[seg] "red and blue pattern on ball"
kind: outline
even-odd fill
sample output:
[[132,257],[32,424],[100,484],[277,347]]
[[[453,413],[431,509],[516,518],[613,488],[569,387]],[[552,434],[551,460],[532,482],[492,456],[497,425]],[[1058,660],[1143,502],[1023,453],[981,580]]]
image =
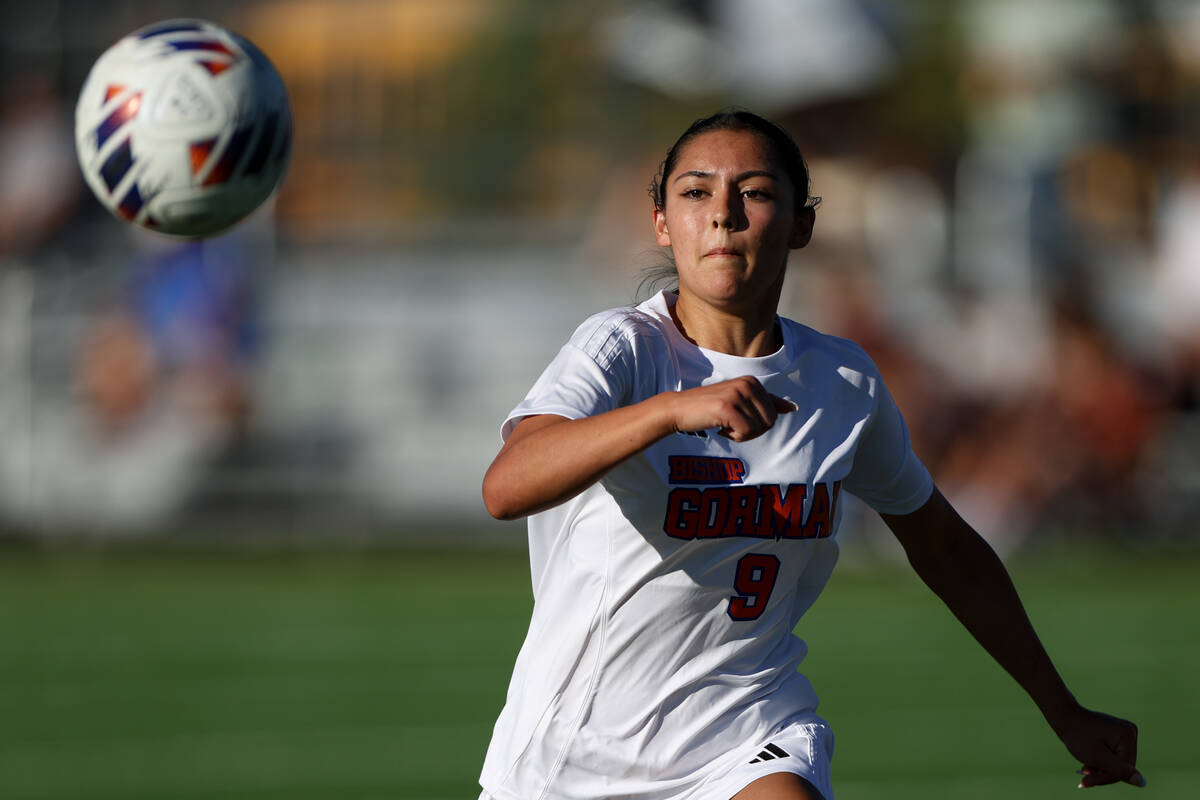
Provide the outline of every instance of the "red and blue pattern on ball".
[[[98,126],[96,132],[97,151],[119,130],[136,117],[141,105],[142,96],[140,92],[134,94],[116,107]],[[126,137],[124,141],[110,153],[100,168],[99,173],[110,193],[114,192],[133,164],[133,159],[130,139]],[[117,211],[125,219],[132,220],[145,203],[135,183],[117,205]],[[115,85],[111,85],[106,88],[104,102],[107,102],[121,93],[126,87]]]
[[[215,38],[193,38],[185,37],[173,38],[163,43],[177,51],[195,51],[198,57],[208,54],[226,57],[221,59],[197,57],[198,63],[215,76],[237,63],[242,56],[233,50],[225,43]],[[178,34],[206,33],[205,28],[198,24],[184,22],[153,26],[139,33],[139,38],[145,40],[160,37],[174,37]]]

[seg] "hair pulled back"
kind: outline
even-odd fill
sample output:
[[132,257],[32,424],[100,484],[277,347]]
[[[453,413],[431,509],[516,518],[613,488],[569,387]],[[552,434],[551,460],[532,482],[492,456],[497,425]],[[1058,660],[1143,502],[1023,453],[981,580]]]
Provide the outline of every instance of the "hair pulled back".
[[801,208],[814,209],[819,203],[821,198],[811,196],[810,177],[808,167],[799,148],[789,133],[775,123],[744,109],[728,108],[694,121],[672,145],[649,187],[649,193],[656,209],[664,209],[666,202],[665,183],[676,167],[681,150],[693,139],[704,133],[720,130],[747,131],[759,134],[769,142],[778,166],[782,168],[793,185],[797,199],[797,213]]

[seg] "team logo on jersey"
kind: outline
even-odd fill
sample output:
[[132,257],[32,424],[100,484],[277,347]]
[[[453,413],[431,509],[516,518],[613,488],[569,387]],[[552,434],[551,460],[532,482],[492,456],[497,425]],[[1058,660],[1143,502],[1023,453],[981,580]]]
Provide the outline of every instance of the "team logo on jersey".
[[668,456],[669,472],[669,482],[673,484],[708,485],[716,485],[741,484],[746,473],[746,465],[740,458],[681,455]]
[[832,535],[841,482],[837,481],[830,486],[824,483],[814,484],[805,514],[806,499],[810,496],[809,487],[804,484],[790,484],[786,487],[775,485],[720,485],[707,488],[679,487],[669,492],[663,531],[673,538],[688,540],[710,538],[743,537],[766,539],[812,539],[827,538]]

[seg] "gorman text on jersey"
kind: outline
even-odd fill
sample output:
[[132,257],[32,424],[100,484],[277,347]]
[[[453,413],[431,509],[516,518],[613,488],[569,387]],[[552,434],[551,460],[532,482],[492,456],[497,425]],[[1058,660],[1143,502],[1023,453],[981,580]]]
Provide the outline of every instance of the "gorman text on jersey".
[[[716,485],[701,489],[691,486],[673,488],[669,494],[663,529],[666,534],[677,539],[744,537],[767,539],[809,539],[830,537],[842,482],[836,481],[830,486],[818,482],[812,487],[808,513],[803,513],[811,488],[805,484],[773,485]],[[699,484],[714,483],[739,484],[745,469],[739,459],[712,459],[701,457],[672,457],[671,462],[671,482]],[[691,462],[713,462],[709,463],[682,463],[684,458]]]

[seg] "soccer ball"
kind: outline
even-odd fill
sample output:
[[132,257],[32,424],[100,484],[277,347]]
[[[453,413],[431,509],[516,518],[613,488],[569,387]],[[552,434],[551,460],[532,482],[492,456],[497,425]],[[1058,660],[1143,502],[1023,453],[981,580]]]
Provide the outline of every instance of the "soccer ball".
[[169,235],[205,238],[228,228],[257,208],[279,184],[289,160],[292,135],[291,113],[283,80],[265,55],[244,38],[208,21],[176,18],[129,33],[100,56],[85,81],[76,106],[75,133],[77,156],[87,182],[102,204],[122,220]]

